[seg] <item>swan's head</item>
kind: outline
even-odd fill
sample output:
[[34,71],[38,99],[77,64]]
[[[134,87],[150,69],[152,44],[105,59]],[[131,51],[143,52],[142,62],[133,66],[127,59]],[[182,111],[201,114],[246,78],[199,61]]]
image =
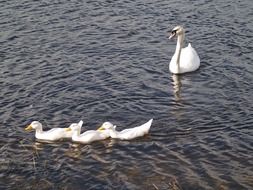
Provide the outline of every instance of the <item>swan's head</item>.
[[34,121],[24,129],[27,131],[30,131],[34,129],[34,130],[38,129],[42,129],[42,124],[38,121]]
[[80,130],[83,124],[83,123],[82,119],[81,121],[78,122],[80,123],[72,123],[69,127],[64,130],[68,131],[72,131],[71,130],[75,131],[76,130]]
[[104,122],[101,127],[98,128],[97,131],[101,131],[102,132],[106,130],[112,130],[110,129],[115,130],[116,128],[116,126],[109,122]]
[[183,27],[181,26],[177,26],[171,30],[169,38],[170,39],[176,36],[183,35],[184,35],[185,31]]

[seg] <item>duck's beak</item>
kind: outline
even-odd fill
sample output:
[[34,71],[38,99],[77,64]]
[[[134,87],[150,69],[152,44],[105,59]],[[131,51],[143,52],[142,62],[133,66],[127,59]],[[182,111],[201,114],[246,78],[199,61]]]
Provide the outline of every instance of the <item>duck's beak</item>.
[[25,129],[25,131],[31,131],[33,129],[31,125],[28,125]]
[[65,128],[63,129],[67,132],[72,131],[72,129],[70,128]]
[[105,128],[101,126],[102,127],[100,127],[96,130],[101,132],[105,130]]

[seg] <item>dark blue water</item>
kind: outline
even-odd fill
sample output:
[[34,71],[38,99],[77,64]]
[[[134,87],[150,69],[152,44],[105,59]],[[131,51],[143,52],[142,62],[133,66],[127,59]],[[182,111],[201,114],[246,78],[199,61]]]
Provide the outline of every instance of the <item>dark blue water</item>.
[[[128,0],[110,1],[91,0],[87,1],[74,0],[68,1],[2,0],[0,4],[0,151],[0,189],[151,189],[186,189],[190,190],[201,189],[240,190],[253,188],[253,63],[253,0],[240,1],[227,0],[223,1],[168,1],[154,0],[132,1]],[[151,119],[155,118],[149,135],[132,141],[106,140],[85,145],[77,144],[67,141],[48,144],[36,142],[34,134],[25,132],[24,127],[34,120],[40,120],[46,130],[55,127],[65,127],[83,118],[86,129],[95,129],[105,121],[111,121],[122,129],[139,125]],[[169,63],[175,49],[176,42],[168,40],[168,31],[179,24],[186,28],[186,42],[191,42],[201,58],[201,66],[198,71],[178,76],[169,73]]]

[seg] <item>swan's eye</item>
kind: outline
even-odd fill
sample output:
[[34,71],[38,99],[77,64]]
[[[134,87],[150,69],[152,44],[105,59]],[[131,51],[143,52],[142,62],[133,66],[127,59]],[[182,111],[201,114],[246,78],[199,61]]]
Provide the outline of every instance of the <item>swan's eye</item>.
[[176,34],[177,30],[172,30],[171,32],[172,34]]

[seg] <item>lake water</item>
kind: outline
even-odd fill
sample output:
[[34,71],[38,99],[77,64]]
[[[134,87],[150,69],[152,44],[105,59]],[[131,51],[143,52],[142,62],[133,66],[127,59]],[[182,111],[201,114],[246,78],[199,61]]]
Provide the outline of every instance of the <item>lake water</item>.
[[[238,1],[228,0],[171,1],[153,0],[134,1],[128,0],[91,0],[87,1],[75,0],[42,1],[28,0],[1,0],[0,5],[0,129],[0,189],[106,189],[129,190],[137,189],[160,190],[170,189],[203,190],[241,190],[253,188],[253,12],[253,0]],[[83,120],[86,129],[95,129],[106,121],[111,121],[121,129],[138,126],[152,118],[155,118],[149,135],[130,141],[123,141],[110,139],[85,145],[66,141],[51,143],[38,143],[34,137],[34,132],[29,133],[23,130],[32,120],[39,120],[46,130],[55,127],[68,127],[71,123]],[[169,62],[175,50],[176,40],[168,40],[168,31],[179,24],[186,28],[186,43],[191,42],[201,58],[201,68],[195,72],[178,76],[169,73]]]

